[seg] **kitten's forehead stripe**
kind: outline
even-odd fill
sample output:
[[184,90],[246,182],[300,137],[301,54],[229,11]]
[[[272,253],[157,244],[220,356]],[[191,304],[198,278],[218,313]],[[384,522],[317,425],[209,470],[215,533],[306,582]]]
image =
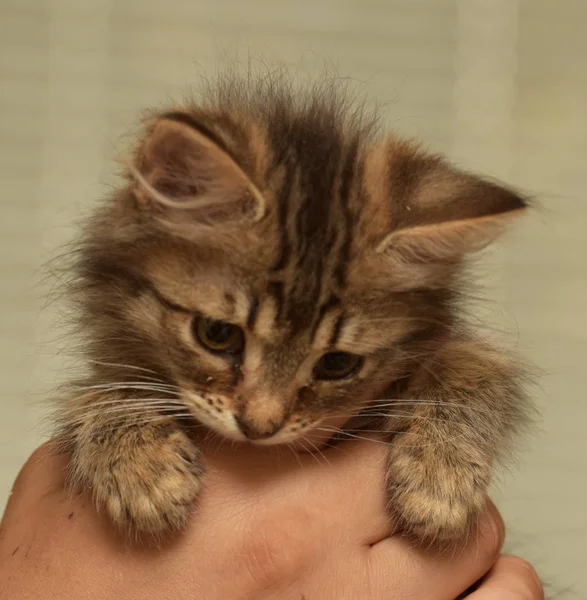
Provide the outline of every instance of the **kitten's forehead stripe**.
[[286,169],[285,178],[283,182],[277,199],[278,221],[279,232],[278,230],[279,254],[271,270],[275,272],[281,271],[287,266],[291,253],[291,244],[287,227],[289,198],[295,175],[294,171],[291,167]]
[[336,138],[327,142],[323,140],[315,140],[315,149],[310,153],[303,149],[299,157],[302,176],[301,181],[301,193],[302,197],[297,208],[295,233],[296,237],[297,262],[298,266],[306,265],[310,261],[324,258],[324,254],[315,255],[316,246],[326,249],[330,247],[334,233],[332,219],[331,204],[336,185],[338,164],[340,160],[342,140]]
[[[222,310],[228,315],[230,315],[230,319],[238,323],[241,319],[242,307],[242,294],[238,294],[238,296],[230,292],[224,292],[224,301],[222,304]],[[238,302],[240,298],[241,302]]]
[[356,137],[347,152],[347,156],[342,170],[339,197],[339,204],[341,209],[343,226],[341,235],[342,239],[339,254],[338,261],[334,270],[335,279],[337,283],[341,288],[345,286],[347,267],[349,261],[352,238],[352,219],[350,209],[350,196],[357,165],[359,145],[359,141]]
[[275,303],[275,319],[279,320],[281,316],[283,311],[284,297],[284,286],[283,282],[279,281],[271,281],[268,286],[268,293],[273,299]]
[[340,305],[340,299],[335,296],[330,296],[326,302],[321,305],[315,320],[312,327],[311,336],[311,340],[313,344],[319,328],[326,315],[331,311],[339,307]]
[[332,329],[331,335],[328,343],[329,347],[334,348],[338,343],[345,319],[344,313],[341,313],[336,320]]
[[345,319],[341,326],[338,336],[337,342],[341,347],[356,348],[357,340],[361,337],[362,329],[360,322],[355,318],[351,317]]
[[[321,306],[323,297],[329,294],[333,277],[339,288],[344,286],[352,239],[352,219],[349,207],[349,199],[356,174],[360,136],[354,135],[350,143],[341,129],[337,115],[327,109],[315,107],[297,114],[281,115],[268,125],[276,156],[285,155],[282,147],[286,138],[288,145],[285,182],[278,199],[279,256],[274,268],[286,273],[285,284],[282,289],[284,311],[279,311],[280,316],[286,316],[294,327],[313,322],[314,334],[319,322],[316,318],[316,310]],[[294,181],[299,181],[299,185],[294,187]]]
[[338,319],[339,321],[340,311],[335,309],[328,311],[320,321],[312,339],[311,345],[314,350],[319,351],[326,351],[331,348],[331,341],[333,337],[333,333],[337,327]]
[[247,314],[246,324],[249,329],[253,329],[258,315],[259,309],[259,297],[254,297],[251,302],[249,309],[248,316]]

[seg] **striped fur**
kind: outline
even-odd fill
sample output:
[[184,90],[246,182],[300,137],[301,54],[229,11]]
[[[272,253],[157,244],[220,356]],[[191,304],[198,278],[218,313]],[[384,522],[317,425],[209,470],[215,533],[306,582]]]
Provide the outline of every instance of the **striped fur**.
[[[78,302],[91,370],[88,384],[131,381],[135,374],[119,364],[147,370],[167,385],[175,385],[182,405],[197,420],[226,437],[242,440],[247,430],[271,436],[263,443],[285,443],[310,434],[317,426],[343,422],[385,395],[439,399],[432,371],[440,358],[450,363],[451,352],[470,352],[470,364],[444,393],[483,407],[483,421],[470,427],[460,449],[451,447],[446,460],[441,451],[432,457],[445,482],[414,480],[414,459],[407,447],[390,463],[390,497],[406,528],[422,536],[452,539],[463,533],[479,512],[493,461],[524,415],[524,402],[516,368],[467,333],[457,309],[462,280],[459,276],[464,256],[492,241],[526,204],[520,196],[498,185],[458,171],[439,157],[424,153],[417,146],[379,133],[375,119],[365,118],[335,85],[319,85],[301,92],[287,83],[264,79],[257,82],[230,80],[220,84],[203,100],[151,115],[129,168],[126,186],[104,203],[85,229],[76,266],[73,293]],[[92,408],[100,394],[71,399],[61,423],[72,454],[72,481],[92,487],[115,521],[142,531],[159,532],[183,525],[199,485],[187,486],[194,494],[175,494],[187,503],[183,516],[165,510],[164,500],[147,514],[125,491],[134,478],[131,464],[118,477],[91,462],[99,430],[107,465],[120,464],[121,433],[140,422],[143,412],[121,413],[113,428]],[[244,355],[237,359],[213,355],[194,340],[191,324],[197,314],[241,326],[246,338]],[[347,352],[363,356],[362,368],[344,380],[324,381],[315,378],[315,366],[325,352]],[[435,409],[402,405],[401,419],[390,405],[384,428],[419,434],[424,443],[439,430],[405,418],[405,413]],[[170,443],[186,445],[179,428],[146,435],[144,453],[168,452]],[[448,464],[463,456],[459,477],[466,492],[457,494]],[[131,386],[114,392],[121,406],[131,406],[138,392]],[[491,394],[475,398],[470,380],[487,381]],[[453,414],[457,431],[475,413]],[[185,477],[200,478],[199,457],[190,455],[199,467]],[[87,420],[69,417],[85,412],[92,415]],[[474,455],[475,467],[466,462]]]

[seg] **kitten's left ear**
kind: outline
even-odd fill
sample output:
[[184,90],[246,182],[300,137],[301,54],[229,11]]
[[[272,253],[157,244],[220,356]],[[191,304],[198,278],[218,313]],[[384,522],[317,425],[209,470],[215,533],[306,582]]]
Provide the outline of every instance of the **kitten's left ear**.
[[182,113],[169,113],[158,118],[140,148],[135,165],[130,168],[135,181],[134,192],[141,205],[146,206],[154,205],[184,211],[189,209],[189,216],[184,212],[184,218],[216,222],[240,220],[244,218],[256,221],[262,218],[266,209],[264,198],[234,158],[222,137],[189,115]]
[[[502,234],[512,220],[527,207],[527,201],[518,194],[499,185],[456,170],[439,159],[423,157],[414,160],[408,165],[404,164],[394,179],[393,166],[390,181],[393,195],[394,188],[405,192],[399,202],[393,202],[394,210],[392,217],[394,229],[378,245],[378,252],[403,263],[456,263],[467,254],[482,249]],[[402,181],[400,175],[407,179]]]

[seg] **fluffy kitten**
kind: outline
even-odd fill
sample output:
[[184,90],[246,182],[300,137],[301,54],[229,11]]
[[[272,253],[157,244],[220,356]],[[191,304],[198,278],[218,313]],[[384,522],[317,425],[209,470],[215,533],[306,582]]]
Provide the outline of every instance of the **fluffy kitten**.
[[387,431],[390,440],[387,485],[390,509],[406,530],[420,539],[449,541],[463,536],[482,510],[493,467],[524,420],[527,406],[516,361],[478,338],[459,317],[458,299],[463,290],[463,259],[493,241],[527,204],[517,193],[458,170],[440,158],[392,136],[383,136],[331,85],[301,91],[281,82],[225,80],[203,100],[150,116],[127,173],[126,185],[102,204],[85,229],[77,259],[74,292],[80,308],[80,327],[85,339],[90,374],[77,387],[61,417],[62,438],[71,458],[70,477],[73,485],[89,489],[114,522],[131,532],[158,535],[184,527],[205,478],[201,453],[184,426],[188,416],[227,438],[266,444],[290,443],[336,417],[361,414],[365,422]]

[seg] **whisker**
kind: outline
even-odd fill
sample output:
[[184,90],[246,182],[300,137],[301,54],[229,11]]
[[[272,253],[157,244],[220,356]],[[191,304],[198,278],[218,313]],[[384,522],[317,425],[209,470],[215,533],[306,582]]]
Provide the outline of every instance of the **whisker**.
[[103,361],[96,360],[92,359],[88,359],[88,362],[104,366],[119,367],[123,367],[132,370],[137,370],[151,373],[157,375],[156,371],[142,367],[134,365],[130,365],[122,363],[114,363]]
[[388,413],[367,413],[363,415],[364,417],[383,418],[396,418],[407,419],[420,420],[433,423],[450,423],[454,422],[447,418],[430,417],[421,415],[417,415],[410,412],[392,412]]
[[[142,426],[168,420],[171,416],[161,415],[150,415],[143,418],[133,419],[132,424],[134,426]],[[116,418],[108,418],[100,422],[101,429],[105,429],[114,430],[118,428],[117,421],[118,417]],[[76,437],[76,431],[74,430],[70,432],[65,432],[65,437],[74,438]],[[173,415],[173,418],[179,419],[188,417],[192,415]],[[195,428],[199,426],[203,427],[203,425],[194,425]],[[74,427],[77,423],[73,423]]]
[[[74,403],[78,402],[86,398],[90,398],[94,396],[104,396],[108,397],[108,392],[120,391],[118,390],[110,390],[98,389],[100,390],[90,389],[83,394],[67,399],[67,402],[61,404]],[[139,392],[152,391],[167,394],[174,394],[166,399],[177,401],[180,400],[180,395],[168,390],[129,388]],[[141,399],[130,395],[128,396],[119,397],[106,400],[99,400],[106,402],[122,403],[135,400]],[[146,400],[149,398],[142,398]],[[87,402],[91,403],[92,401]]]
[[[315,452],[309,452],[313,456],[317,458],[316,454],[321,457],[328,466],[332,466],[330,462],[324,453],[317,445],[307,438],[303,438],[301,441],[305,444],[306,443],[310,445]],[[317,461],[321,464],[319,460]]]
[[[385,408],[393,408],[397,406],[407,405],[408,406],[430,406],[451,407],[485,413],[492,414],[492,410],[486,407],[480,406],[472,406],[462,403],[438,400],[440,401],[418,399],[380,399],[384,402],[365,406],[365,413],[370,409]],[[503,414],[501,410],[499,412]]]
[[96,421],[108,422],[118,420],[122,423],[131,418],[134,424],[143,414],[145,417],[154,416],[162,418],[168,418],[174,415],[173,413],[169,414],[148,412],[131,412],[125,412],[109,413],[105,414],[101,413],[95,413],[89,414],[64,421],[64,425],[69,426],[91,422],[98,422]]
[[[72,399],[69,403],[72,407],[82,407],[87,406],[91,407],[100,406],[106,406],[118,404],[121,405],[132,405],[142,401],[146,403],[153,402],[155,403],[164,401],[175,404],[186,404],[181,399],[173,396],[167,397],[133,397],[119,398],[105,399],[94,401],[89,401],[79,405],[79,401],[95,394],[87,393]],[[67,411],[67,404],[65,408]]]
[[307,440],[301,440],[299,441],[303,444],[302,448],[305,452],[305,453],[309,455],[322,467],[322,463],[318,457],[315,453],[311,451],[306,444]]
[[165,385],[171,387],[177,387],[176,385],[170,384],[161,378],[133,373],[133,376],[137,377],[140,382],[152,383],[156,384]]
[[116,399],[95,401],[91,401],[80,403],[83,399],[88,397],[88,393],[71,400],[70,404],[59,408],[60,412],[66,413],[72,411],[76,411],[89,409],[93,409],[99,407],[122,406],[137,406],[141,405],[146,406],[164,404],[185,406],[185,403],[179,399],[173,398],[136,398]]
[[116,412],[121,413],[125,412],[130,413],[141,411],[147,411],[151,409],[158,410],[168,409],[166,410],[176,411],[182,408],[187,408],[182,404],[172,404],[163,402],[154,403],[134,404],[129,406],[119,405],[114,405],[107,407],[95,407],[90,405],[73,409],[62,413],[62,417],[74,418],[83,417],[87,415],[112,414]]
[[[129,364],[104,361],[92,359],[85,359],[84,362],[90,365],[95,365],[114,368],[123,370],[127,370],[133,373],[135,377],[139,377],[144,380],[152,381],[164,384],[167,383],[158,372],[147,368]],[[109,336],[108,338],[103,338],[102,341],[123,340],[128,338],[113,338]],[[131,342],[131,337],[127,339]]]
[[379,440],[379,439],[362,436],[349,432],[342,431],[335,428],[316,428],[317,431],[322,431],[327,433],[331,433],[343,435],[350,437],[354,439],[370,441],[382,444],[386,446],[391,446],[392,444],[383,440]]
[[419,404],[428,405],[442,405],[462,407],[469,408],[469,405],[456,402],[448,402],[441,400],[432,400],[416,398],[394,398],[384,399],[382,398],[378,404],[372,404],[367,406],[367,408],[373,408],[399,405],[404,404],[421,405]]
[[[408,448],[421,448],[421,447],[442,445],[453,442],[464,437],[464,433],[444,439],[440,439],[436,441],[427,443],[422,443],[409,446],[404,446]],[[344,431],[339,431],[338,434],[350,437],[354,439],[369,441],[382,444],[388,446],[392,446],[394,442],[384,442],[386,441],[370,437],[360,436],[356,434]],[[396,431],[391,431],[388,433],[419,435],[415,432]],[[323,431],[336,433],[336,429],[326,429],[322,428]]]
[[156,391],[168,389],[174,391],[179,390],[178,386],[173,386],[165,384],[157,384],[146,382],[110,382],[112,383],[94,384],[90,385],[72,384],[73,388],[82,390],[91,389],[103,389],[107,390],[130,389],[150,389]]
[[133,399],[93,402],[86,402],[82,404],[76,404],[65,408],[62,412],[66,413],[70,410],[76,411],[81,410],[102,408],[106,410],[112,407],[130,408],[156,406],[164,405],[175,406],[186,406],[185,402],[172,398],[142,398],[138,397]]
[[187,410],[186,404],[180,402],[170,401],[166,399],[159,399],[153,400],[149,399],[145,401],[139,399],[135,401],[126,403],[98,404],[87,404],[79,406],[73,406],[64,411],[60,411],[59,420],[64,420],[74,418],[87,418],[90,416],[95,416],[118,413],[135,413],[139,411],[160,410],[176,411],[183,409]]
[[102,413],[88,414],[81,417],[66,420],[62,425],[69,427],[84,424],[98,416],[100,426],[121,421],[126,424],[125,418],[130,418],[132,425],[140,425],[154,421],[165,420],[171,418],[192,418],[191,413],[185,412],[180,412],[168,414],[158,413],[156,414],[148,413],[142,418],[139,411],[126,413],[122,412],[116,413]]
[[285,447],[293,454],[296,459],[297,462],[301,469],[303,467],[303,463],[300,457],[298,452],[289,444],[285,444]]

